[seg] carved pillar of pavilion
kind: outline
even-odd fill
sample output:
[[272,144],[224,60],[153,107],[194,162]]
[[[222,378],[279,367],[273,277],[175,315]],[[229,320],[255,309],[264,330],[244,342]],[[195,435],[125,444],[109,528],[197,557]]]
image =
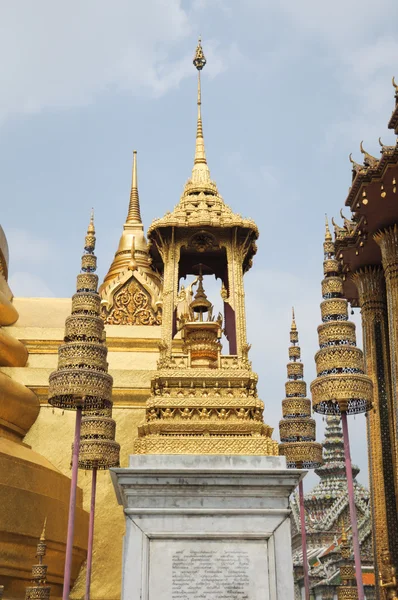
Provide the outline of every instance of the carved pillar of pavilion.
[[393,409],[392,405],[389,338],[384,274],[381,267],[366,267],[357,271],[352,277],[358,291],[362,317],[363,339],[367,375],[373,380],[373,408],[367,415],[368,454],[372,510],[373,541],[375,572],[379,572],[381,550],[388,547],[397,561],[398,550],[396,544],[398,529],[394,480],[394,464],[392,415]]
[[[398,460],[398,445],[397,441],[398,437],[398,227],[396,224],[375,234],[374,238],[381,250],[384,273],[386,284],[387,307],[389,336],[389,344],[392,386],[392,408],[390,417],[392,421],[393,434],[391,437],[391,444],[394,455],[394,463],[396,468]],[[396,493],[398,489],[398,473],[395,467],[395,489]]]

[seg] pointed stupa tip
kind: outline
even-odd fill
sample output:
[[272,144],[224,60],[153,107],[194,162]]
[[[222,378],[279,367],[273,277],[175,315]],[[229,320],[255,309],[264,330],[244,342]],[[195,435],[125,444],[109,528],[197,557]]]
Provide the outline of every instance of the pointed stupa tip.
[[131,224],[142,224],[142,220],[140,210],[140,206],[138,190],[137,165],[137,152],[135,149],[133,153],[132,180],[128,213],[126,219],[126,223]]
[[93,209],[92,209],[89,223],[86,236],[85,235],[84,252],[81,262],[81,271],[88,273],[94,273],[96,270],[96,257],[94,253],[96,240],[95,234],[94,219],[94,213]]
[[395,89],[396,94],[398,95],[398,85],[395,81],[395,76],[393,76],[392,79],[392,84]]
[[292,331],[296,331],[297,329],[295,318],[295,314],[294,307],[292,307],[292,320],[291,329]]
[[332,236],[329,228],[329,224],[327,214],[325,214],[325,241],[332,241]]
[[40,538],[40,541],[45,541],[45,532],[46,530],[47,516],[44,521],[43,528]]

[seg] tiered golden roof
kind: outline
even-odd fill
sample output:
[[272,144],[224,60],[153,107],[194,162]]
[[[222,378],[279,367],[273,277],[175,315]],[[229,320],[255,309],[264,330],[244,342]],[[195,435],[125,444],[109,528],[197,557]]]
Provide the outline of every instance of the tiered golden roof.
[[234,213],[230,207],[226,205],[219,193],[215,182],[211,180],[210,172],[207,162],[204,142],[201,109],[201,86],[200,73],[206,63],[200,39],[199,41],[193,62],[198,71],[198,95],[197,99],[198,111],[194,163],[191,177],[185,185],[183,194],[179,203],[172,212],[167,213],[164,217],[154,220],[148,231],[148,236],[150,240],[156,230],[175,226],[180,227],[195,227],[208,226],[226,228],[233,226],[245,228],[252,232],[254,236],[258,237],[258,228],[253,220],[244,218]]
[[342,526],[342,533],[340,545],[340,552],[341,556],[340,567],[340,586],[338,587],[337,594],[338,600],[358,600],[358,593],[354,562],[351,557],[352,553],[351,547],[348,541],[347,533],[343,521]]
[[287,466],[291,468],[318,468],[322,463],[322,445],[315,442],[316,436],[316,427],[315,420],[311,418],[311,401],[306,397],[307,387],[303,377],[303,364],[300,360],[300,348],[298,344],[298,334],[293,308],[293,316],[290,334],[289,362],[287,366],[288,381],[285,385],[286,397],[282,402],[283,418],[279,423],[280,437],[281,443],[279,449],[280,454],[286,456]]
[[72,314],[66,319],[65,328],[64,343],[60,345],[58,352],[58,368],[50,376],[49,381],[48,402],[55,407],[66,409],[82,408],[86,410],[95,409],[103,409],[111,405],[112,383],[112,378],[107,372],[107,350],[105,339],[104,323],[100,316],[100,306],[101,300],[97,290],[98,282],[98,277],[95,273],[96,268],[94,219],[92,215],[85,240],[84,253],[82,257],[81,273],[77,276],[77,290],[72,299]]
[[222,356],[220,342],[222,321],[220,316],[216,321],[212,315],[212,307],[209,303],[204,292],[200,275],[199,292],[189,307],[187,315],[182,321],[183,354],[172,355],[171,359],[162,351],[157,372],[151,383],[151,396],[147,402],[145,423],[138,428],[138,438],[135,444],[135,453],[142,454],[244,454],[278,455],[278,443],[271,439],[272,429],[262,421],[264,404],[258,399],[256,387],[257,377],[252,371],[248,360],[234,356]]
[[343,296],[343,282],[339,272],[339,264],[335,256],[335,247],[326,219],[326,229],[324,245],[324,278],[322,282],[322,290],[323,300],[321,304],[322,323],[318,328],[318,333],[320,349],[315,356],[317,377],[311,384],[313,408],[316,412],[324,414],[339,414],[343,412],[350,414],[366,412],[372,407],[372,383],[370,378],[364,374],[363,352],[356,345],[355,325],[348,320],[348,302]]
[[46,554],[45,529],[46,523],[44,523],[44,527],[37,546],[36,556],[38,559],[38,564],[34,564],[32,567],[32,576],[31,578],[34,585],[26,587],[25,600],[47,600],[50,598],[51,586],[46,585],[47,571],[47,565],[43,565],[43,559]]

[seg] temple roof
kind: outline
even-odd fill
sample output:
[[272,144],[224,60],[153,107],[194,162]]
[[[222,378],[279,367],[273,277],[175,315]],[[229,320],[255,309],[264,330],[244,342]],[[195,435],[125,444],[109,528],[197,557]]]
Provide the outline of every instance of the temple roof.
[[222,198],[219,193],[216,184],[211,178],[206,156],[203,132],[201,109],[201,84],[200,73],[206,63],[200,39],[199,41],[193,62],[198,71],[198,88],[197,103],[198,109],[194,163],[191,176],[185,185],[180,201],[171,212],[166,213],[164,217],[154,220],[148,231],[148,238],[156,230],[169,227],[197,227],[206,226],[224,228],[239,227],[252,231],[254,238],[258,238],[258,228],[253,220],[244,218],[240,214],[235,214]]

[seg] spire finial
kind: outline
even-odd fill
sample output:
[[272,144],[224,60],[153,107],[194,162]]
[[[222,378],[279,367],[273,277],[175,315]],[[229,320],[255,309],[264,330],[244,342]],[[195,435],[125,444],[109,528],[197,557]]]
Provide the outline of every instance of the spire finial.
[[47,516],[44,521],[43,528],[40,538],[40,541],[45,541],[45,532],[46,528]]
[[90,220],[85,238],[84,253],[82,257],[81,270],[83,272],[90,273],[94,273],[96,270],[96,257],[94,253],[96,240],[95,234],[94,221],[94,213],[93,208],[90,216]]
[[395,89],[395,90],[398,95],[398,85],[395,81],[395,76],[393,76],[392,79],[392,84]]
[[138,192],[137,171],[137,151],[134,149],[133,154],[132,181],[129,208],[126,223],[133,224],[137,223],[142,224],[140,209],[139,196]]
[[295,314],[294,307],[292,307],[292,319],[291,330],[296,332],[297,328],[295,320]]
[[198,105],[196,143],[195,149],[194,166],[192,176],[192,181],[202,181],[200,182],[210,181],[210,173],[207,164],[204,142],[201,109],[201,81],[200,74],[207,62],[201,44],[201,38],[199,38],[198,43],[193,61],[193,63],[198,72],[198,81],[197,104]]
[[326,213],[325,216],[325,241],[332,241],[332,236],[329,227],[328,218]]

